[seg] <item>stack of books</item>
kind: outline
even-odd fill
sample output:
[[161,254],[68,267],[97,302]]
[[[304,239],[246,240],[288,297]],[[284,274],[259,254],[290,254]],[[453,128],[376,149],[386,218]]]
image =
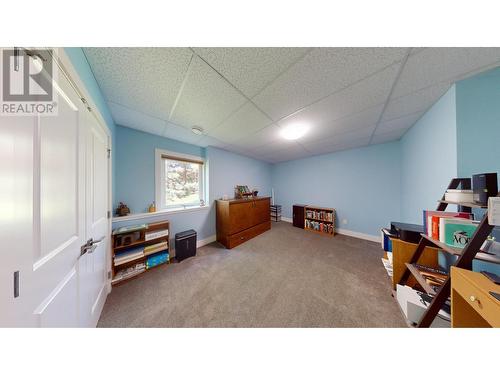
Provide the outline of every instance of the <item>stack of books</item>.
[[121,281],[132,277],[143,272],[145,272],[146,268],[146,266],[144,262],[140,263],[138,263],[130,267],[121,270],[116,273],[112,281],[115,282]]
[[169,261],[169,253],[165,251],[166,252],[161,252],[148,257],[146,261],[146,269],[149,269],[157,266],[161,264],[166,263]]
[[474,201],[473,194],[473,190],[452,189],[448,189],[445,193],[445,200],[447,201],[461,203],[473,203]]
[[115,229],[112,233],[113,235],[120,234],[143,230],[148,228],[147,224],[139,224],[141,225],[127,226],[122,227]]
[[169,232],[168,229],[164,229],[166,230],[162,230],[153,232],[146,232],[145,235],[145,241],[147,241],[155,239],[166,236],[168,236]]
[[120,252],[114,256],[114,265],[117,266],[134,260],[142,258],[144,255],[144,247],[137,247],[125,250],[124,250]]
[[458,212],[428,211],[424,211],[423,218],[424,233],[434,239],[444,243],[449,246],[459,248],[464,248],[472,237],[479,223],[479,222],[473,220],[474,216],[470,213]]
[[168,250],[168,241],[163,241],[152,245],[146,246],[144,249],[144,255],[146,255],[147,256],[161,251]]

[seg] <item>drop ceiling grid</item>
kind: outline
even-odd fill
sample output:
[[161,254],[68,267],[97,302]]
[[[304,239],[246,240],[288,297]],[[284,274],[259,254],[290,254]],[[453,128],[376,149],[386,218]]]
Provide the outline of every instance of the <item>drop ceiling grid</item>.
[[[361,49],[317,48],[309,49],[302,55],[297,51],[279,50],[284,55],[280,68],[270,67],[259,82],[238,81],[244,70],[225,62],[244,59],[247,49],[237,49],[240,57],[230,56],[232,49],[226,49],[221,66],[204,53],[212,49],[153,49],[146,54],[146,49],[131,49],[122,52],[112,51],[111,56],[116,58],[121,52],[127,56],[118,66],[138,55],[134,69],[141,68],[138,74],[129,75],[122,69],[110,69],[107,52],[114,49],[85,49],[86,55],[98,55],[88,57],[92,69],[107,101],[113,108],[111,112],[116,122],[122,125],[192,143],[207,145],[214,144],[247,154],[260,155],[266,149],[266,157],[285,155],[293,152],[311,154],[307,145],[319,140],[323,141],[324,149],[337,149],[356,142],[344,135],[365,127],[371,129],[374,115],[362,115],[369,108],[377,109],[381,100],[372,101],[377,95],[362,91],[361,95],[353,94],[357,84],[366,85],[369,79],[391,66],[397,66],[402,60],[397,58],[403,49],[389,49],[389,56],[383,56],[382,49]],[[400,138],[455,80],[500,65],[500,48],[413,48],[398,79],[394,81],[392,94],[385,96],[383,88],[378,94],[383,99],[384,109],[372,135],[372,143]],[[269,110],[270,102],[260,98],[270,90],[280,86],[282,82],[300,78],[307,80],[311,70],[310,61],[318,62],[321,74],[314,70],[312,82],[306,82],[305,90],[326,95],[317,99],[315,95],[303,95],[296,100],[305,100],[305,105],[280,117],[274,116],[281,108]],[[176,53],[183,55],[174,61],[181,69],[175,69],[173,83],[166,84],[168,95],[153,88],[149,94],[157,97],[149,104],[158,108],[152,109],[139,100],[134,99],[144,88],[137,87],[137,91],[124,89],[137,80],[138,87],[153,70],[147,68],[151,63],[148,58],[164,69],[170,68],[161,59]],[[314,126],[321,129],[313,138],[289,142],[277,139],[278,130],[290,122],[308,117],[314,119]],[[207,75],[218,76],[214,84],[193,83],[190,69],[194,61],[205,67],[193,72],[202,78]],[[248,63],[248,71],[259,72],[259,53],[267,53],[263,66],[271,61],[272,51],[249,51],[254,60]],[[250,106],[270,120],[266,121],[254,113],[255,119],[261,118],[260,122],[252,123],[252,114],[244,115],[241,121],[233,118]],[[189,131],[197,123],[208,130],[204,137],[196,136]],[[200,110],[195,99],[201,90],[208,99],[201,100],[206,110]],[[357,63],[362,65],[344,80],[343,68],[348,70]],[[231,102],[220,105],[210,96],[219,96]],[[375,53],[374,65],[365,62],[368,53]],[[233,133],[223,139],[217,139],[216,133],[226,133],[227,128]],[[220,85],[222,94],[214,93],[213,87]],[[379,66],[388,63],[383,68],[364,76]],[[348,56],[334,56],[345,50]],[[329,68],[328,62],[341,61],[336,64]],[[227,99],[225,93],[236,91],[240,96],[229,93]],[[211,65],[197,55],[204,55]],[[363,78],[353,82],[357,74]],[[178,110],[184,106],[183,117]],[[124,83],[124,76],[132,78]],[[331,110],[335,107],[339,108],[337,113]],[[332,85],[321,82],[330,80]],[[204,126],[206,118],[209,126]],[[97,53],[92,50],[105,50]],[[335,140],[336,135],[341,142]]]
[[[398,59],[400,58],[403,51],[403,49],[399,48],[385,48],[384,51],[390,51],[394,54],[387,60],[384,61],[390,62],[390,65],[397,64]],[[223,72],[218,71],[215,67],[209,64],[204,60],[209,66],[232,85],[241,91],[239,87],[227,77],[225,77]],[[304,56],[300,58],[293,64],[283,71],[278,78],[283,76],[292,67],[297,65],[297,63],[301,61],[312,52],[307,52]],[[369,78],[373,75],[375,75],[380,72],[375,70],[375,72],[352,83],[340,89],[340,91],[364,80]],[[253,105],[263,113],[269,117],[268,113],[252,100],[249,98],[247,98]],[[337,91],[333,92],[329,92],[325,97],[323,97],[317,100],[320,101],[336,93]],[[368,48],[363,49],[363,51],[377,51],[378,54],[380,49]],[[265,89],[275,82],[270,82],[263,88],[262,88],[261,92],[265,90]],[[339,49],[344,51],[354,51],[359,49],[346,48],[348,49]],[[296,143],[303,147],[307,153],[307,148],[297,141]],[[305,109],[315,103],[311,103],[298,111]],[[337,54],[338,49],[327,49],[333,51]],[[280,127],[280,122],[276,120],[275,124]],[[384,71],[388,66],[384,66],[380,71]],[[379,59],[384,53],[376,55]],[[287,118],[294,113],[283,116]],[[219,124],[213,128],[217,128],[222,125]],[[370,71],[374,71],[372,67]],[[236,112],[240,109],[236,109],[235,112]],[[246,104],[242,105],[245,106]],[[231,116],[232,114],[228,115]]]
[[84,48],[83,51],[100,86],[106,99],[161,118],[167,119],[191,57],[191,52],[186,48]]
[[[239,91],[242,96],[246,98],[247,102],[236,108],[231,112],[218,124],[213,127],[214,131],[226,121],[228,120],[249,102],[252,105],[265,116],[269,119],[272,124],[273,120],[270,115],[261,108],[248,96],[243,92],[241,88],[236,85],[230,78],[231,77],[226,77],[224,72],[220,71],[202,56],[198,54],[197,50],[200,50],[195,48],[190,48],[194,55],[195,55],[229,84]],[[299,61],[305,57],[313,48],[309,48],[300,56],[296,60],[285,66],[282,69],[274,78],[265,84],[257,93],[258,94],[277,79]]]

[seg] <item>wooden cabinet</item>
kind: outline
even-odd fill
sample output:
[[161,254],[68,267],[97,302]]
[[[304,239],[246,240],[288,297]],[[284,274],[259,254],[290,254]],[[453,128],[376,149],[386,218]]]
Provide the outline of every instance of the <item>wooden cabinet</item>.
[[307,205],[294,205],[293,208],[293,226],[304,229],[304,223],[305,219],[304,210],[306,206]]
[[217,240],[227,248],[232,248],[270,229],[271,228],[270,215],[270,197],[257,197],[250,199],[220,200],[216,200],[216,222]]

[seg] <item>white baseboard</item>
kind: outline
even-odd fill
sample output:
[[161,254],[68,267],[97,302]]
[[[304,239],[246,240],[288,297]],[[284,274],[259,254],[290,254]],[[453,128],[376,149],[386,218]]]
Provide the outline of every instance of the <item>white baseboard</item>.
[[201,247],[216,241],[216,235],[213,235],[208,237],[204,239],[202,239],[197,241],[197,248]]
[[[370,235],[359,232],[351,231],[349,230],[336,228],[335,231],[336,233],[349,236],[366,240],[374,242],[380,243],[381,240],[379,236]],[[282,221],[291,223],[294,221],[290,218],[286,217],[281,217]]]
[[335,231],[336,233],[349,236],[366,240],[378,243],[380,243],[380,236],[369,235],[364,233],[352,231],[344,229],[337,228]]

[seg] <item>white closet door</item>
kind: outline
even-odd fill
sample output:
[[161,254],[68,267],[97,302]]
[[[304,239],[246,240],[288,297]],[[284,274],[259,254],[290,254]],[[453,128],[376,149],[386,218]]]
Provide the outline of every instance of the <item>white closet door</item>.
[[[1,171],[0,195],[1,223],[1,257],[7,261],[0,269],[1,326],[75,327],[82,326],[95,326],[106,295],[102,290],[106,271],[107,225],[102,224],[102,207],[108,203],[108,191],[107,160],[103,161],[102,148],[107,146],[107,137],[101,138],[102,144],[97,144],[90,135],[99,124],[92,125],[91,116],[70,84],[63,74],[59,74],[54,89],[56,93],[58,112],[57,116],[0,117],[0,142],[6,147],[0,147]],[[105,237],[93,254],[86,254],[80,257],[81,248],[89,238],[99,239],[101,235]],[[15,271],[19,276],[19,296],[13,294],[13,280]],[[89,212],[89,207],[94,206],[92,202],[97,202],[95,212]],[[94,178],[106,185],[101,187],[100,182],[89,183]]]
[[84,120],[86,132],[86,231],[86,238],[92,238],[96,242],[92,250],[80,259],[80,287],[82,299],[82,326],[96,326],[107,295],[107,249],[109,249],[108,206],[108,137],[96,120],[88,111]]

